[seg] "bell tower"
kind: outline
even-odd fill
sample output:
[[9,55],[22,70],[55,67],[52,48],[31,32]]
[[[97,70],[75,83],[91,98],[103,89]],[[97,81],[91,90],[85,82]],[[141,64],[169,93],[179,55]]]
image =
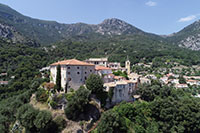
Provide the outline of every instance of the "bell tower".
[[127,59],[125,63],[125,67],[128,75],[130,75],[130,62],[128,57],[127,55]]

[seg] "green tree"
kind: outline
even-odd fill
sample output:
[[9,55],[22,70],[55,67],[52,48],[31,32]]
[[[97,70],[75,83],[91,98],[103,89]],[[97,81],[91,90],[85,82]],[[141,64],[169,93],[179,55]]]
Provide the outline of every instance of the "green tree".
[[97,127],[97,131],[100,133],[117,133],[126,132],[126,130],[123,130],[122,121],[123,117],[120,117],[120,116],[117,112],[112,110],[107,110],[109,111],[104,112]]
[[103,81],[99,75],[91,74],[86,81],[86,85],[87,89],[91,90],[92,95],[93,94],[102,93],[104,89],[103,85]]
[[56,79],[56,83],[55,87],[58,92],[60,92],[62,88],[61,87],[61,66],[60,63],[57,67],[57,72]]
[[65,128],[67,123],[65,119],[64,120],[63,116],[57,116],[54,120],[55,125],[53,126],[55,126],[59,129],[57,130],[61,132],[64,128]]
[[115,88],[111,87],[108,92],[108,97],[111,103],[114,93],[114,89]]
[[68,100],[67,107],[65,109],[65,114],[68,119],[76,120],[83,111],[84,113],[84,108],[89,102],[90,91],[83,86],[81,86],[75,93],[71,100],[69,102]]
[[39,132],[43,132],[47,130],[48,129],[50,124],[51,124],[52,118],[51,113],[47,111],[40,111],[37,115],[34,121],[34,125],[38,128]]
[[39,111],[34,109],[31,105],[27,104],[19,108],[18,112],[17,113],[17,118],[20,122],[22,126],[24,126],[26,129],[26,131],[35,132],[37,131],[37,129],[35,125],[34,124],[34,120],[35,120],[37,116]]

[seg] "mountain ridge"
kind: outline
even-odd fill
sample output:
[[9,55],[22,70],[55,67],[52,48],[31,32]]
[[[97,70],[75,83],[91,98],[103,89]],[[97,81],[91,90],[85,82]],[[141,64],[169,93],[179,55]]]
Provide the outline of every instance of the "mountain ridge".
[[33,42],[31,45],[37,44],[48,45],[64,40],[69,39],[81,41],[84,40],[100,40],[103,38],[111,38],[121,36],[126,36],[120,38],[131,39],[132,36],[137,35],[143,36],[163,42],[164,41],[176,45],[180,47],[188,48],[194,50],[200,50],[200,21],[197,21],[184,28],[180,31],[176,33],[169,35],[158,35],[151,33],[146,32],[122,20],[115,18],[110,18],[105,20],[98,24],[87,24],[82,22],[69,24],[59,23],[55,21],[50,21],[37,19],[25,16],[13,9],[6,5],[0,4],[0,37],[6,39],[16,42],[23,42],[21,43],[29,42],[27,43]]
[[27,38],[30,38],[42,44],[49,44],[54,43],[61,40],[70,38],[75,36],[79,36],[86,35],[88,39],[89,35],[96,35],[96,38],[100,37],[99,39],[103,38],[108,38],[112,37],[116,35],[132,35],[136,34],[143,35],[158,37],[157,35],[150,33],[145,32],[141,30],[122,20],[115,18],[106,19],[102,22],[98,24],[90,24],[82,23],[64,24],[59,23],[55,21],[51,21],[41,20],[25,16],[19,13],[8,6],[0,4],[0,23],[7,23],[5,24],[10,25],[13,27],[20,33]]

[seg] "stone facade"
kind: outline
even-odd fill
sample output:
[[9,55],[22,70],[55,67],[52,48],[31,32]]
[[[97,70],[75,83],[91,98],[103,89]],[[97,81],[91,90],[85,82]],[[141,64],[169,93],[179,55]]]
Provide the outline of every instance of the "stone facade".
[[62,88],[65,88],[67,82],[68,84],[68,88],[72,88],[76,90],[82,85],[84,85],[86,80],[90,74],[96,73],[95,72],[95,66],[92,64],[91,64],[74,59],[70,60],[61,61],[56,63],[55,63],[50,66],[50,70],[53,84],[54,83],[56,83],[57,65],[60,64],[61,66],[61,84]]
[[117,104],[115,103],[120,103],[122,101],[126,101],[128,102],[133,101],[133,95],[135,92],[137,88],[137,82],[133,81],[125,80],[121,80],[121,81],[106,83],[103,85],[106,87],[106,91],[109,91],[112,87],[113,89],[113,96],[111,101],[113,102],[111,103]]

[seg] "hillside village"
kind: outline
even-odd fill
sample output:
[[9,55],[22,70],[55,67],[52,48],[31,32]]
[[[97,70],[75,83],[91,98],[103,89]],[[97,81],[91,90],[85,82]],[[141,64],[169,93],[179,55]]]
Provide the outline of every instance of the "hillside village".
[[[66,110],[68,102],[81,87],[87,88],[86,82],[91,75],[96,75],[101,77],[102,82],[105,93],[102,93],[106,99],[102,100],[101,98],[102,96],[99,97],[97,93],[90,96],[92,105],[95,105],[94,111],[92,114],[91,111],[88,107],[88,113],[84,112],[89,116],[79,116],[81,121],[86,120],[84,124],[86,126],[82,131],[88,131],[93,129],[92,125],[95,126],[95,122],[98,120],[99,114],[102,110],[111,108],[115,105],[120,103],[124,101],[129,102],[133,102],[136,100],[140,99],[140,95],[137,94],[140,85],[145,84],[151,85],[151,83],[157,81],[161,83],[162,85],[166,85],[178,89],[182,89],[192,87],[198,88],[200,85],[200,76],[188,76],[180,74],[175,74],[171,72],[167,73],[164,70],[161,74],[163,75],[150,74],[145,71],[144,66],[150,69],[152,63],[149,64],[139,63],[132,66],[127,56],[127,59],[125,63],[125,67],[122,67],[119,62],[109,62],[107,58],[90,58],[84,61],[81,61],[76,59],[72,59],[55,62],[48,67],[42,68],[40,71],[44,78],[47,72],[49,71],[49,77],[50,81],[42,84],[40,87],[42,93],[34,95],[38,101],[43,103],[47,101],[48,107],[52,110]],[[56,88],[58,73],[60,68],[61,90],[57,92]],[[143,70],[139,71],[135,71],[134,67],[139,67],[137,66],[142,66]],[[37,103],[32,101],[32,105],[37,107]],[[80,124],[76,125],[76,130],[80,129]],[[194,96],[199,96],[198,92],[195,91]],[[69,112],[72,114],[74,112]],[[95,80],[92,81],[96,82]]]
[[[61,84],[62,88],[73,89],[76,91],[76,90],[80,88],[80,86],[85,85],[85,83],[88,78],[91,74],[99,75],[102,79],[104,87],[107,92],[112,89],[113,91],[112,103],[113,105],[119,103],[123,101],[134,101],[134,96],[133,98],[134,93],[137,89],[137,86],[139,81],[139,77],[133,76],[131,72],[131,65],[129,60],[128,59],[125,63],[125,67],[121,67],[120,63],[116,62],[108,62],[108,58],[91,58],[85,61],[81,61],[74,59],[61,61],[54,63],[50,65],[50,78],[51,80],[49,84],[46,84],[46,86],[51,84],[53,88],[54,85],[55,87],[56,82],[57,66],[60,65],[61,67]],[[150,83],[149,79],[142,77],[140,82],[145,83]],[[125,75],[122,76],[113,74],[113,72],[121,72]],[[63,89],[63,93],[68,92],[64,89]]]
[[[167,73],[166,70],[161,70],[163,71],[159,73],[163,75],[162,76],[154,74],[149,74],[148,71],[138,72],[139,71],[132,72],[134,66],[140,66],[148,68],[152,67],[150,62],[149,65],[143,63],[139,63],[131,66],[131,62],[127,59],[125,63],[125,67],[122,67],[119,62],[109,62],[107,58],[90,58],[84,61],[80,61],[75,59],[60,61],[52,64],[48,67],[41,69],[41,71],[50,70],[50,84],[47,84],[47,86],[51,84],[52,88],[56,83],[56,76],[57,66],[61,64],[61,84],[62,88],[67,88],[77,90],[80,86],[84,85],[88,77],[92,74],[98,75],[102,78],[104,85],[106,91],[108,92],[110,89],[114,89],[114,94],[112,100],[113,103],[118,103],[122,101],[134,101],[134,96],[139,84],[151,84],[151,80],[157,80],[164,85],[173,86],[178,89],[179,88],[183,88],[196,87],[200,86],[200,76],[191,76],[180,74],[175,74],[172,72]],[[119,75],[120,72],[124,74]],[[63,93],[65,90],[63,89]]]

